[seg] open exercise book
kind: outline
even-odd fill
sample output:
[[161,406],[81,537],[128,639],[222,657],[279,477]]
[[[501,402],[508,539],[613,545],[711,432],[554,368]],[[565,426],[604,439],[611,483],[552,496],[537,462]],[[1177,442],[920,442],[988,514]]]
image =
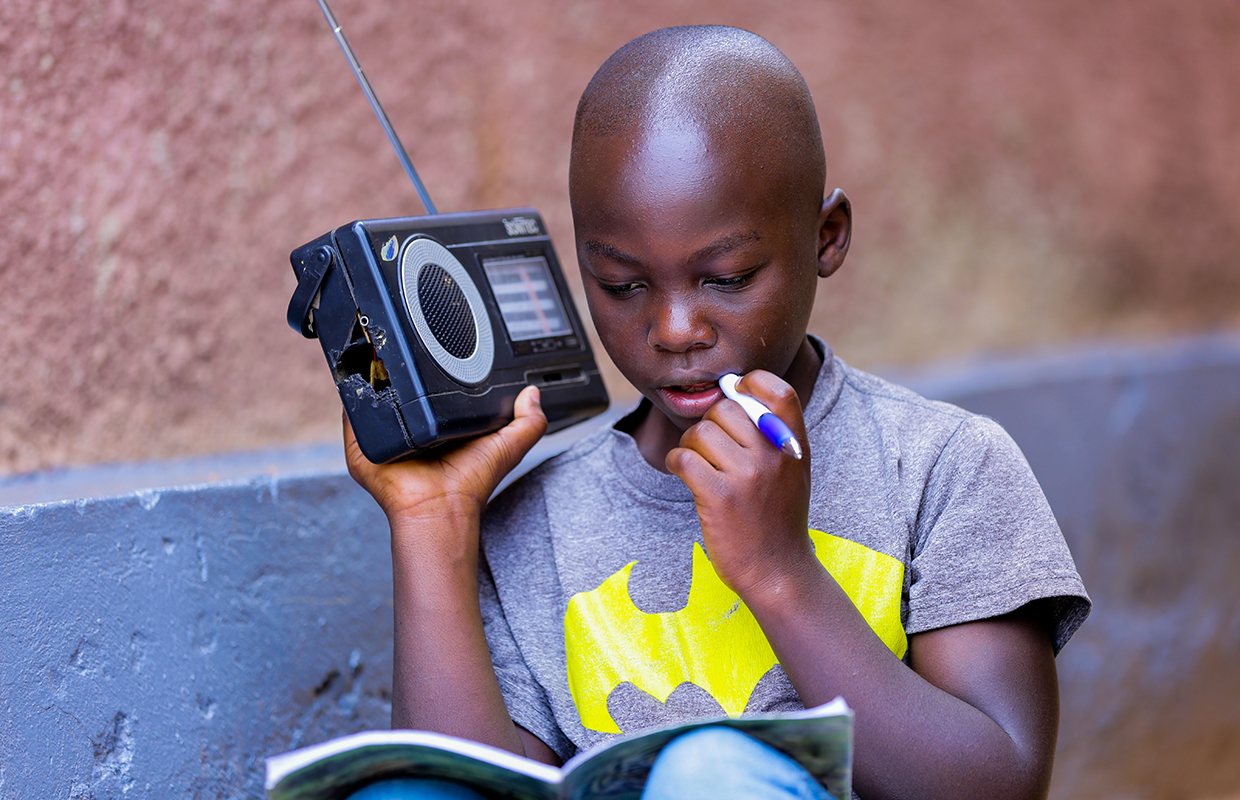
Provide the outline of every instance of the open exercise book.
[[791,756],[816,777],[835,798],[851,797],[852,733],[853,714],[841,697],[826,704],[800,711],[700,721],[649,730],[635,735],[622,737],[571,758],[562,768],[552,767],[494,747],[441,734],[404,730],[360,732],[267,759],[266,784],[268,800],[342,800],[369,783],[388,778],[421,777],[457,781],[488,797],[518,800],[566,800],[638,798],[655,756],[678,734],[713,724],[735,728]]

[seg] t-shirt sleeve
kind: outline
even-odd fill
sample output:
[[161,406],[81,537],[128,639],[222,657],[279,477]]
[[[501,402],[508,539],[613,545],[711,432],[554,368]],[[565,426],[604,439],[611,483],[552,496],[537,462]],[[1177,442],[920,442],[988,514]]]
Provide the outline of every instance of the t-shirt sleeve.
[[480,554],[478,581],[480,603],[485,634],[494,668],[506,706],[513,721],[535,735],[551,748],[562,760],[566,760],[576,752],[576,748],[564,734],[556,722],[547,695],[525,662],[504,614],[485,554]]
[[919,510],[910,571],[908,616],[905,627],[909,634],[1006,614],[1034,600],[1045,599],[1056,654],[1089,614],[1090,602],[1062,534],[1029,464],[1011,437],[994,420],[972,415],[964,420],[946,443],[930,473]]

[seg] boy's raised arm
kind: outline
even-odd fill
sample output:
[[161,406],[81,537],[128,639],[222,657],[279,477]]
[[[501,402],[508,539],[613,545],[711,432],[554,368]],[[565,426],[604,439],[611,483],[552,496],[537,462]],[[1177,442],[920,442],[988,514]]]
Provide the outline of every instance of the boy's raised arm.
[[1045,798],[1049,782],[1058,720],[1058,692],[1051,640],[1043,622],[1026,608],[999,618],[977,621],[910,636],[910,665],[906,665],[877,638],[840,587],[820,564],[809,575],[780,584],[780,589],[751,592],[746,599],[806,706],[843,694],[856,712],[854,784],[864,798]]
[[477,581],[480,517],[490,494],[546,430],[536,387],[528,387],[517,397],[514,422],[494,433],[468,442],[436,457],[375,466],[362,455],[346,418],[344,429],[347,462],[351,476],[376,499],[388,518],[392,536],[394,616],[393,727],[436,731],[486,743],[543,760],[555,757],[546,745],[514,724],[504,704],[484,634]]
[[[781,454],[762,437],[738,405],[721,402],[682,437],[681,446],[668,455],[668,466],[693,489],[707,551],[717,572],[742,598],[753,613],[804,704],[812,707],[841,694],[856,711],[854,782],[860,796],[870,798],[1045,798],[1049,781],[1058,719],[1058,693],[1051,637],[1041,620],[1026,608],[1000,618],[977,621],[910,636],[908,666],[878,638],[839,584],[817,559],[807,532],[810,457],[798,462]],[[743,378],[740,389],[764,402],[805,442],[804,423],[795,391],[771,373],[754,372]]]

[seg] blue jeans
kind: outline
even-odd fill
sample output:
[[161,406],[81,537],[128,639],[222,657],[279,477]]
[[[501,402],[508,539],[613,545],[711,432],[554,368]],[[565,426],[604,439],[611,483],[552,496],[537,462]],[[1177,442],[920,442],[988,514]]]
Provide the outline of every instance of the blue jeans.
[[[784,754],[732,729],[720,727],[707,727],[682,735],[665,748],[654,762],[641,800],[723,800],[756,798],[778,800],[834,800],[804,768]],[[482,796],[464,787],[443,781],[399,779],[372,784],[351,795],[349,800],[480,800]]]

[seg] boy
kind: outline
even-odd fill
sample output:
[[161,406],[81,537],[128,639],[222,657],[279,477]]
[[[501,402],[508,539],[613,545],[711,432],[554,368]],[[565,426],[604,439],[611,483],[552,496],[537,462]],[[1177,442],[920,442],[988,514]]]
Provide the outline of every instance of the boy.
[[[678,718],[810,706],[842,695],[856,712],[854,786],[860,797],[1045,797],[1058,724],[1055,654],[1088,613],[1088,600],[1052,515],[1019,450],[994,423],[851,370],[806,331],[817,278],[832,275],[849,250],[851,210],[841,190],[825,195],[825,157],[814,106],[800,73],[762,38],[732,28],[702,27],[658,30],[623,47],[600,68],[581,99],[574,128],[569,180],[578,258],[591,314],[606,351],[645,398],[630,415],[528,474],[484,511],[489,493],[544,431],[535,388],[521,393],[512,425],[433,459],[376,467],[362,457],[346,428],[349,471],[381,504],[392,526],[396,620],[392,725],[454,733],[554,764],[612,735]],[[722,399],[717,379],[730,371],[743,376],[739,386],[790,425],[805,454],[796,461],[770,445],[735,402]]]

